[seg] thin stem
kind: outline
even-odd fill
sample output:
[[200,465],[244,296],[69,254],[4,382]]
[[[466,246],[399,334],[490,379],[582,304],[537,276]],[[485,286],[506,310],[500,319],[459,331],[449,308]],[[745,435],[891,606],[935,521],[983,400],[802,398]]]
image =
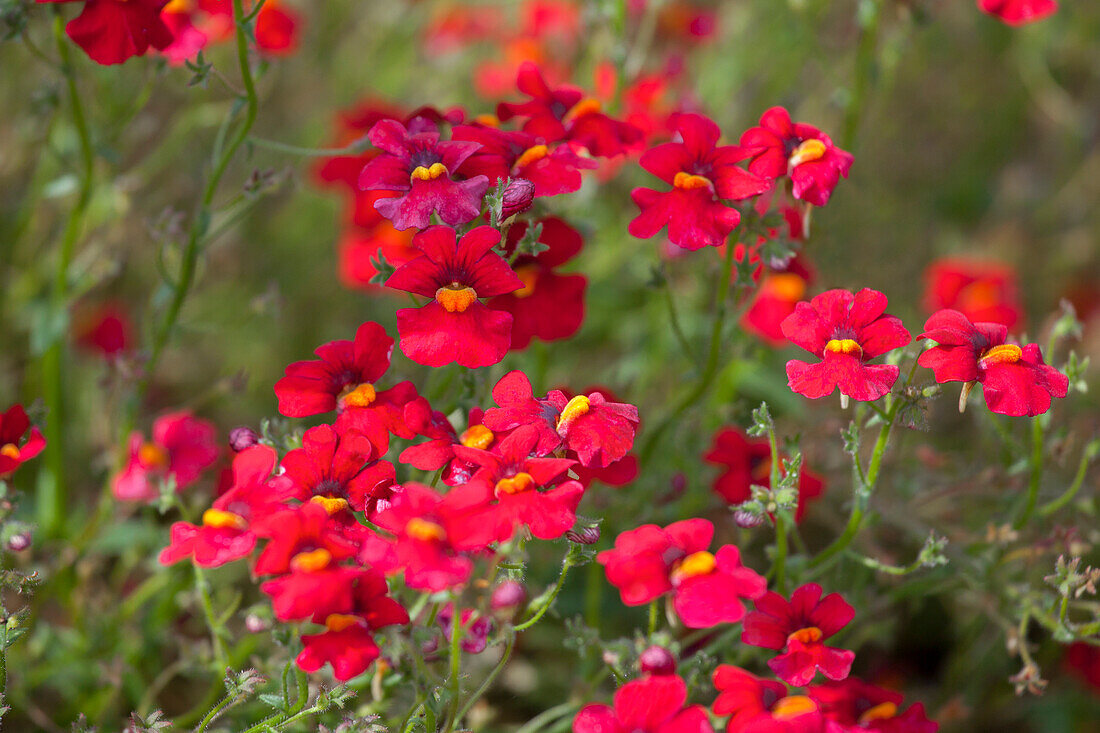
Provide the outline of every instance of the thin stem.
[[211,636],[215,658],[219,667],[225,669],[228,665],[227,654],[222,637],[223,630],[216,618],[213,607],[209,584],[202,569],[198,564],[193,564],[196,587],[200,594],[201,602],[204,614]]
[[891,565],[869,557],[852,553],[849,556],[855,559],[866,567],[895,576],[903,576],[919,570],[924,564],[921,559],[917,559],[912,563],[906,566],[901,566]]
[[777,511],[775,515],[776,546],[775,569],[775,583],[779,593],[785,594],[786,590],[786,583],[785,568],[788,552],[788,542],[786,521],[783,511]]
[[227,696],[223,698],[204,716],[195,729],[196,733],[201,733],[234,701],[234,696]]
[[694,361],[694,349],[688,340],[682,328],[672,289],[671,281],[668,270],[667,263],[662,263],[663,287],[666,303],[669,313],[671,327],[679,345],[685,356]]
[[513,651],[516,639],[515,630],[510,628],[506,632],[505,646],[500,660],[481,685],[463,705],[456,716],[456,721],[461,721],[476,702],[486,693],[509,660]]
[[370,143],[365,137],[342,148],[311,148],[293,145],[271,140],[254,137],[248,137],[249,144],[293,155],[305,157],[335,157],[355,155],[362,153],[370,147]]
[[463,631],[463,626],[460,619],[462,615],[456,602],[453,607],[452,624],[450,646],[450,670],[448,682],[451,698],[447,720],[443,733],[451,733],[457,720],[459,705],[459,696],[461,692],[461,648],[460,644]]
[[1047,516],[1059,510],[1071,502],[1076,496],[1083,483],[1092,460],[1100,450],[1100,440],[1094,440],[1087,445],[1083,453],[1075,476],[1071,485],[1062,495],[1046,504],[1039,509],[1039,515]]
[[564,558],[560,575],[555,585],[547,598],[541,604],[535,613],[528,619],[515,627],[516,632],[524,631],[537,623],[553,604],[554,601],[562,589],[569,570],[573,563],[574,549],[579,545],[573,545],[570,550],[569,554]]
[[1044,432],[1040,416],[1034,416],[1032,420],[1032,437],[1031,468],[1026,502],[1022,513],[1013,524],[1013,529],[1018,530],[1025,526],[1030,519],[1035,509],[1040,488],[1044,459]]
[[654,600],[649,603],[648,610],[648,636],[652,637],[655,633],[657,629],[659,613],[658,600]]
[[859,3],[858,18],[860,31],[855,63],[855,75],[852,93],[845,116],[842,138],[842,143],[845,148],[851,148],[855,140],[863,110],[865,100],[876,70],[876,52],[881,13],[880,0],[872,0],[872,2]]
[[577,709],[580,706],[574,702],[567,702],[548,709],[537,715],[516,731],[516,733],[535,733],[541,730],[551,723],[565,717]]
[[280,728],[289,723],[308,716],[318,712],[322,712],[328,707],[316,704],[307,709],[303,709],[308,699],[308,678],[305,672],[296,668],[296,675],[298,686],[298,697],[293,707],[288,711],[271,716],[242,732],[245,733],[257,733]]

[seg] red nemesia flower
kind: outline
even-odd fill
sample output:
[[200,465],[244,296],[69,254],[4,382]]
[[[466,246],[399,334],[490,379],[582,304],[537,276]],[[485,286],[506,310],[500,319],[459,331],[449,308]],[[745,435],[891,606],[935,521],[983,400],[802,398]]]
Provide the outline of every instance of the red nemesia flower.
[[930,313],[945,309],[953,309],[961,312],[973,322],[986,322],[999,323],[1011,329],[1022,320],[1023,306],[1020,298],[1015,269],[1002,263],[951,258],[943,258],[932,263],[925,272],[924,309]]
[[46,440],[37,426],[32,427],[22,404],[16,404],[0,415],[0,478],[7,478],[23,463],[32,459],[42,452],[46,445]]
[[982,12],[996,17],[1009,25],[1018,26],[1037,21],[1047,17],[1057,11],[1058,5],[1055,0],[977,0],[977,5]]
[[723,664],[718,666],[713,676],[713,682],[719,694],[712,707],[715,714],[721,716],[732,715],[726,726],[726,733],[826,733],[826,724],[816,702],[805,695],[790,695],[786,686],[778,682],[763,679],[735,666]]
[[399,230],[412,228],[423,229],[429,226],[431,213],[436,213],[444,223],[454,226],[470,221],[479,215],[483,196],[488,186],[488,179],[482,174],[459,182],[451,176],[478,148],[477,142],[441,141],[438,131],[412,131],[396,120],[384,119],[375,124],[368,134],[370,140],[382,153],[368,162],[359,176],[359,187],[364,190],[384,190],[400,192],[399,196],[377,200],[374,207]]
[[176,491],[181,491],[195,482],[203,471],[216,460],[220,452],[216,439],[216,428],[212,423],[195,417],[188,411],[180,411],[160,416],[153,422],[152,442],[146,442],[139,432],[132,433],[130,440],[130,456],[127,466],[112,480],[112,489],[116,498],[123,501],[149,501],[157,497],[156,480],[175,480]]
[[563,444],[577,454],[582,465],[606,467],[615,461],[622,459],[632,447],[639,417],[635,405],[611,402],[598,392],[568,398],[561,391],[553,390],[542,400],[535,400],[530,382],[525,374],[517,370],[506,374],[493,388],[493,399],[499,407],[488,410],[484,418],[485,425],[494,432],[514,429],[522,425],[533,424],[539,431],[538,455],[549,454]]
[[854,652],[825,646],[823,641],[838,632],[854,618],[854,609],[836,592],[821,599],[822,587],[811,582],[794,590],[789,602],[777,593],[769,592],[755,600],[756,610],[745,617],[741,641],[754,646],[787,651],[768,662],[769,667],[784,681],[795,687],[803,687],[810,683],[819,669],[830,680],[838,681],[847,678],[855,656]]
[[455,362],[470,369],[499,363],[509,349],[512,314],[487,308],[479,299],[508,293],[523,287],[523,283],[510,268],[507,262],[491,249],[499,243],[500,233],[491,227],[479,226],[469,231],[457,242],[454,229],[435,225],[417,234],[413,243],[423,254],[398,268],[385,283],[389,287],[430,298],[430,302],[420,308],[407,308],[396,311],[402,352],[416,363],[437,367]]
[[392,266],[399,266],[418,255],[412,246],[413,230],[401,231],[395,229],[390,222],[383,219],[368,229],[349,227],[341,236],[337,243],[338,275],[342,284],[349,288],[377,291],[381,287],[373,281],[379,273],[375,263],[380,258]]
[[628,682],[618,689],[614,696],[614,707],[601,704],[590,704],[581,709],[573,721],[573,733],[714,733],[704,709],[697,705],[685,707],[687,699],[687,689],[683,679],[674,675],[653,675]]
[[128,310],[120,303],[107,302],[79,308],[74,315],[74,330],[77,345],[85,349],[99,353],[105,359],[114,360],[134,346],[134,329]]
[[1096,691],[1100,691],[1100,648],[1084,642],[1076,642],[1069,645],[1065,652],[1064,658],[1065,666],[1069,672],[1078,677]]
[[651,238],[667,225],[670,242],[691,251],[706,246],[719,246],[740,221],[740,213],[721,201],[745,199],[762,193],[771,187],[771,183],[740,168],[735,164],[746,157],[743,149],[733,145],[717,146],[721,131],[712,120],[697,114],[680,114],[672,116],[670,123],[678,132],[682,141],[665,143],[646,151],[640,158],[641,167],[674,187],[665,193],[646,188],[635,188],[630,196],[642,211],[629,225],[629,233],[638,238]]
[[578,155],[572,144],[565,142],[555,145],[544,144],[535,136],[523,131],[506,131],[484,126],[457,126],[452,132],[452,140],[475,142],[481,146],[458,169],[459,174],[468,177],[485,175],[493,186],[502,178],[522,178],[534,184],[536,197],[557,195],[574,192],[580,189],[582,182],[581,170],[598,168],[596,162]]
[[539,491],[558,482],[575,462],[570,459],[531,456],[540,438],[535,427],[528,425],[518,428],[495,446],[493,452],[461,446],[453,447],[456,457],[479,467],[467,485],[454,489],[453,494],[464,496],[469,504],[485,504],[486,508],[470,521],[484,521],[496,525],[496,540],[502,542],[511,538],[519,525],[526,525],[538,539],[557,539],[572,527],[576,520],[575,512],[585,490],[579,481],[566,481],[545,491]]
[[518,90],[529,96],[531,100],[521,103],[499,103],[496,115],[504,122],[516,117],[525,117],[523,131],[550,143],[566,140],[578,143],[596,157],[612,157],[636,148],[644,140],[642,131],[630,124],[613,119],[600,111],[600,103],[594,98],[585,96],[581,90],[570,86],[561,86],[551,90],[537,65],[525,61],[520,67],[517,79]]
[[268,446],[256,445],[238,453],[233,459],[231,488],[216,499],[211,508],[203,512],[201,524],[197,526],[186,522],[175,522],[171,528],[169,545],[160,552],[159,563],[168,565],[189,557],[200,567],[217,567],[250,554],[256,543],[257,535],[252,531],[251,523],[283,508],[283,502],[291,496],[292,486],[284,477],[270,478],[278,459],[276,452]]
[[925,330],[917,339],[931,339],[937,345],[922,353],[918,359],[919,365],[932,369],[938,383],[960,381],[965,383],[960,399],[960,412],[965,409],[966,400],[974,383],[981,383],[986,404],[992,412],[1012,416],[1032,416],[1044,413],[1051,408],[1052,397],[1064,398],[1068,391],[1068,377],[1044,362],[1038,344],[1022,346],[1006,343],[1007,329],[1003,325],[991,323],[973,323],[960,311],[942,310],[932,315],[925,324]]
[[461,446],[486,450],[495,443],[496,437],[493,432],[481,424],[483,412],[480,408],[471,408],[465,429],[460,436],[446,417],[438,411],[432,411],[426,402],[422,404],[411,403],[406,412],[409,424],[417,434],[429,438],[426,442],[410,446],[401,453],[398,460],[424,471],[434,471],[444,469],[441,478],[447,486],[458,486],[469,482],[476,467],[456,457],[454,448]]
[[331,614],[338,613],[352,603],[352,584],[362,569],[337,565],[330,563],[322,567],[306,567],[304,562],[303,566],[260,584],[260,590],[271,597],[275,617],[281,621],[291,621],[317,617],[324,618]]
[[[710,451],[703,456],[705,461],[726,468],[713,482],[713,490],[730,504],[741,504],[751,499],[751,485],[770,487],[771,453],[770,444],[767,438],[750,438],[738,427],[726,427],[716,433]],[[799,498],[795,516],[796,522],[802,522],[809,500],[816,498],[823,492],[824,484],[821,477],[809,471],[803,466],[800,472],[798,488]]]
[[367,437],[352,430],[339,434],[328,424],[309,429],[303,436],[303,447],[288,452],[282,462],[286,477],[294,487],[294,498],[321,504],[331,515],[348,507],[357,511],[366,511],[395,480],[395,468],[390,462],[376,459],[374,446]]
[[880,292],[865,288],[855,294],[844,290],[830,290],[816,296],[810,301],[798,303],[794,312],[782,322],[781,327],[784,334],[790,341],[822,359],[820,363],[812,364],[796,360],[789,361],[786,368],[791,390],[813,399],[823,398],[839,388],[842,404],[846,406],[848,397],[862,402],[875,400],[888,393],[898,377],[899,369],[893,365],[871,365],[867,363],[872,359],[909,343],[912,337],[898,318],[885,314],[888,299]]
[[740,598],[757,598],[766,591],[766,583],[763,577],[741,565],[739,550],[731,545],[722,546],[714,555],[708,551],[714,531],[712,523],[703,519],[691,519],[673,523],[662,529],[655,525],[645,525],[618,535],[614,549],[600,552],[596,560],[604,566],[608,580],[619,590],[623,603],[630,606],[645,604],[670,591],[674,592],[673,605],[679,617],[689,628],[705,628],[726,622],[733,623],[741,620],[745,612]]
[[839,725],[835,730],[856,733],[867,730],[878,731],[882,733],[937,733],[939,725],[927,719],[922,704],[918,703],[912,705],[903,712],[899,711],[904,697],[900,693],[870,684],[851,676],[846,680],[808,687],[807,693],[819,706],[827,719]]
[[387,595],[388,589],[384,578],[378,571],[361,569],[354,578],[349,607],[338,612],[315,616],[313,621],[324,625],[326,630],[319,634],[302,636],[303,650],[296,659],[297,665],[306,672],[316,672],[326,663],[331,664],[336,678],[343,682],[364,672],[380,654],[371,632],[385,626],[409,623],[408,615],[403,607]]
[[792,123],[788,111],[781,107],[773,107],[764,113],[760,121],[760,126],[751,128],[742,135],[740,144],[752,157],[748,170],[758,176],[768,179],[777,179],[788,175],[793,183],[792,192],[794,197],[817,206],[825,206],[841,176],[847,176],[854,159],[851,154],[835,146],[831,139],[817,128],[803,123]]
[[[66,33],[94,61],[102,65],[109,65],[122,63],[131,57],[145,54],[150,47],[161,50],[173,42],[173,34],[161,19],[160,12],[169,0],[87,0],[80,14],[66,25]],[[35,0],[40,3],[72,2],[76,0]]]
[[318,572],[332,569],[336,563],[354,556],[358,549],[357,543],[346,535],[346,529],[331,518],[329,512],[321,505],[312,502],[273,513],[252,524],[257,536],[268,538],[268,543],[256,561],[253,570],[256,575],[277,575],[292,572]]
[[[571,468],[571,471],[586,488],[595,480],[610,486],[617,487],[627,485],[635,479],[638,473],[638,462],[635,455],[628,453],[621,458],[611,462],[607,466],[597,465],[585,466],[579,463]],[[605,387],[593,385],[579,391],[579,394],[591,395],[598,394],[610,403],[619,403],[619,399],[613,391]],[[565,397],[571,399],[575,396],[575,392],[565,387],[558,389]],[[566,458],[577,458],[575,451],[566,451]]]
[[[539,221],[544,227],[538,241],[549,247],[536,256],[522,255],[514,260],[513,269],[523,283],[523,287],[511,293],[495,297],[488,302],[489,307],[512,313],[511,349],[524,350],[535,337],[547,342],[568,338],[578,331],[584,319],[584,299],[588,278],[579,274],[559,274],[554,270],[579,254],[583,244],[581,234],[559,218],[549,217]],[[520,222],[509,229],[505,248],[508,253],[512,252],[528,228],[527,222]]]

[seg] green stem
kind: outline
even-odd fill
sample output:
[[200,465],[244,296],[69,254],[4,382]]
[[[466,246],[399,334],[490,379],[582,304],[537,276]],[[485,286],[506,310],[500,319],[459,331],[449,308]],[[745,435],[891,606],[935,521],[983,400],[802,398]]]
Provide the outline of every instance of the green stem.
[[460,644],[463,632],[463,627],[460,620],[462,614],[456,601],[452,607],[453,613],[450,646],[450,670],[448,682],[451,696],[447,721],[443,733],[451,733],[457,721],[460,702],[459,697],[461,693],[461,648]]
[[1086,446],[1073,481],[1069,488],[1062,495],[1046,504],[1039,509],[1039,515],[1047,516],[1059,510],[1071,502],[1076,496],[1084,481],[1090,464],[1100,450],[1100,440],[1094,440]]
[[788,553],[788,542],[786,521],[784,517],[784,510],[776,511],[775,518],[776,544],[775,571],[775,583],[779,593],[786,594],[786,585],[785,566]]
[[563,718],[576,710],[580,706],[574,702],[567,702],[548,709],[537,715],[516,731],[516,733],[535,733],[545,728],[548,724]]
[[554,587],[547,598],[541,604],[534,614],[528,619],[515,627],[516,632],[524,631],[537,623],[541,618],[549,609],[562,589],[569,570],[573,563],[574,549],[580,545],[573,545],[570,550],[569,554],[564,558],[561,572]]
[[462,721],[470,709],[488,690],[499,675],[509,660],[513,651],[516,639],[515,629],[507,629],[505,646],[500,660],[481,685],[463,705],[456,716],[456,721]]
[[270,716],[242,732],[245,733],[258,733],[280,728],[289,723],[324,710],[324,706],[314,705],[307,709],[303,709],[308,699],[308,677],[301,669],[295,669],[298,686],[298,697],[293,708],[285,712]]
[[223,671],[228,665],[227,654],[222,637],[224,630],[218,622],[214,612],[212,599],[210,593],[210,588],[204,572],[197,564],[193,564],[196,587],[200,594],[201,602],[205,618],[211,634],[214,653],[218,665]]
[[83,105],[78,90],[70,52],[70,44],[63,31],[61,12],[55,8],[54,35],[67,88],[73,121],[79,143],[80,175],[77,199],[62,233],[49,305],[51,337],[51,342],[42,357],[42,389],[49,416],[44,430],[47,444],[44,460],[45,471],[37,489],[37,517],[40,527],[48,536],[56,536],[61,530],[65,515],[67,482],[65,477],[66,459],[64,401],[64,360],[65,329],[57,327],[63,321],[68,299],[69,270],[77,241],[83,229],[85,216],[91,200],[94,168],[94,155]]
[[851,149],[857,133],[866,97],[875,72],[877,39],[881,13],[880,0],[858,3],[857,19],[860,27],[860,32],[855,62],[855,75],[852,94],[847,109],[843,126],[842,143],[844,148]]
[[209,725],[231,704],[234,698],[230,696],[226,696],[215,705],[203,718],[195,729],[196,733],[200,733],[206,730]]
[[903,576],[916,571],[923,566],[923,562],[919,559],[906,566],[899,566],[887,564],[873,558],[861,555],[853,554],[851,556],[866,567],[895,576]]
[[365,137],[342,148],[311,148],[292,145],[276,141],[253,137],[248,138],[249,144],[293,155],[305,157],[330,157],[351,156],[361,154],[370,147],[370,143]]
[[684,355],[690,360],[695,361],[694,351],[682,328],[674,298],[671,281],[666,263],[662,263],[663,275],[663,287],[666,303],[669,313],[670,323],[675,337]]
[[1040,416],[1034,416],[1032,420],[1032,439],[1031,468],[1026,502],[1022,513],[1013,524],[1013,529],[1018,530],[1025,526],[1030,519],[1035,509],[1040,488],[1044,459],[1044,432]]
[[648,612],[648,636],[652,637],[655,633],[657,629],[659,613],[658,600],[654,600],[649,603]]

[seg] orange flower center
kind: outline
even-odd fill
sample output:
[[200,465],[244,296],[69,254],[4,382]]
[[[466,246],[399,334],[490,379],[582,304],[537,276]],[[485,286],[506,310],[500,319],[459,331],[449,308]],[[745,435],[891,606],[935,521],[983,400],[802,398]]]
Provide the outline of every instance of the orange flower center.
[[485,450],[493,443],[495,437],[492,431],[483,425],[471,425],[459,438],[462,446]]
[[324,624],[329,631],[339,632],[356,625],[360,624],[360,618],[354,615],[348,614],[329,614],[325,619]]
[[446,533],[440,525],[423,519],[414,517],[406,524],[405,529],[406,534],[412,538],[424,541],[441,541],[445,539]]
[[192,12],[195,8],[195,0],[170,0],[161,11],[163,13],[187,13]]
[[20,456],[20,450],[14,443],[8,443],[0,447],[0,454],[15,460],[18,460]]
[[309,500],[313,503],[321,505],[329,515],[333,515],[348,507],[348,503],[346,499],[337,497],[323,496],[314,496]]
[[376,391],[373,385],[369,383],[363,383],[354,387],[354,389],[346,390],[341,399],[345,406],[361,408],[369,407],[376,399]]
[[781,699],[774,704],[771,709],[771,713],[773,718],[780,721],[793,719],[817,710],[817,705],[807,696],[797,695],[799,696],[788,696]]
[[478,298],[476,291],[472,288],[455,283],[448,286],[439,288],[436,292],[435,297],[436,301],[442,305],[446,311],[453,313],[461,313],[466,311]]
[[169,464],[169,456],[167,451],[161,447],[151,443],[145,443],[139,448],[138,455],[139,462],[144,466],[148,468],[166,468]]
[[778,273],[768,276],[762,288],[777,297],[787,301],[796,302],[802,299],[806,290],[806,281],[801,277],[792,273]]
[[858,342],[852,339],[830,339],[826,345],[824,351],[852,355],[862,358],[863,353],[862,348]]
[[891,701],[886,701],[875,706],[869,709],[860,716],[858,723],[862,725],[875,720],[881,720],[894,718],[897,714],[897,705]]
[[534,291],[538,278],[539,267],[535,265],[525,265],[516,269],[516,274],[523,283],[523,287],[511,293],[516,297],[523,298],[530,296]]
[[984,352],[979,359],[982,366],[988,366],[994,364],[1010,364],[1018,362],[1022,359],[1022,350],[1020,346],[1013,344],[1003,344],[994,346]]
[[489,127],[498,128],[500,127],[501,123],[500,119],[494,114],[483,113],[476,116],[475,118],[475,122]]
[[290,567],[292,571],[299,572],[314,572],[323,570],[332,562],[332,555],[327,549],[321,548],[310,551],[302,552],[295,555],[290,562]]
[[222,528],[243,530],[247,528],[248,524],[244,518],[235,513],[214,508],[205,510],[202,516],[202,524],[208,527],[222,529]]
[[788,637],[788,643],[794,640],[804,644],[814,643],[820,641],[823,637],[823,633],[818,627],[807,627],[798,630],[792,633]]
[[520,472],[511,477],[500,479],[495,486],[495,494],[499,497],[503,495],[509,495],[521,493],[530,490],[535,486],[535,482],[532,476],[525,472]]
[[581,100],[568,111],[562,119],[563,124],[568,124],[584,116],[600,112],[602,108],[599,100],[589,97]]
[[410,181],[421,180],[427,181],[434,180],[449,173],[447,169],[442,163],[432,163],[430,167],[418,166],[413,170],[410,176]]
[[704,188],[710,188],[712,184],[710,180],[703,176],[691,174],[683,171],[675,173],[673,184],[676,189],[689,190]]
[[546,157],[549,153],[548,145],[540,144],[529,148],[522,153],[517,160],[514,166],[516,168],[522,168],[538,161]]
[[699,551],[684,557],[673,570],[671,577],[673,585],[677,585],[686,579],[710,574],[716,569],[716,557],[708,551]]
[[789,160],[789,167],[792,169],[803,163],[816,161],[824,157],[827,149],[824,143],[818,139],[806,139],[793,150]]

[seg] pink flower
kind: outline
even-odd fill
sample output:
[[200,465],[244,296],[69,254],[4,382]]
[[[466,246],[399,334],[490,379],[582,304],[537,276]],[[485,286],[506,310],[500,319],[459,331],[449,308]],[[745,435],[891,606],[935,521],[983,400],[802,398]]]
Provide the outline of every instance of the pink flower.
[[152,442],[146,442],[140,433],[132,433],[130,440],[130,456],[127,466],[113,478],[112,490],[116,498],[122,501],[150,501],[158,497],[157,482],[173,480],[177,491],[181,491],[194,483],[205,469],[215,462],[220,452],[216,439],[216,428],[212,423],[195,417],[188,410],[162,415],[154,421]]

